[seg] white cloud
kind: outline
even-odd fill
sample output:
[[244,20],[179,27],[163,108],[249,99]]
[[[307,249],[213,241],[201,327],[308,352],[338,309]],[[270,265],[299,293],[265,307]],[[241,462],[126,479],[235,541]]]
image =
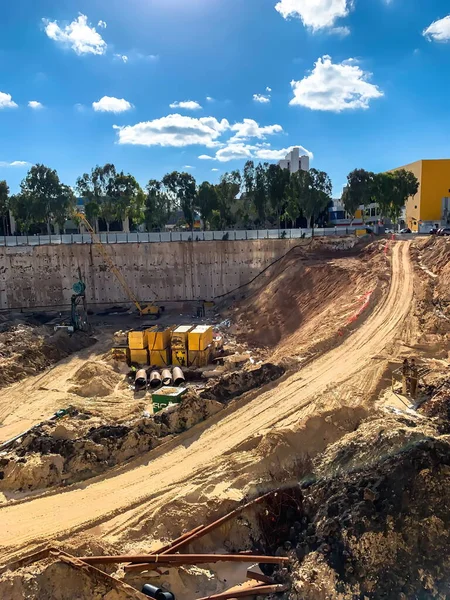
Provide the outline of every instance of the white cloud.
[[93,102],[92,106],[96,112],[106,112],[119,113],[124,112],[133,108],[132,104],[124,99],[120,99],[113,97],[104,96],[97,102]]
[[216,152],[215,156],[207,155],[200,155],[198,158],[202,160],[216,160],[220,162],[227,162],[233,160],[248,160],[253,158],[263,160],[272,160],[277,161],[283,159],[295,147],[300,147],[300,153],[313,158],[313,153],[302,146],[292,146],[288,148],[279,150],[273,150],[266,144],[252,145],[236,142],[231,142],[227,145]]
[[107,47],[106,43],[96,29],[88,24],[87,16],[79,13],[79,17],[64,27],[60,27],[57,21],[51,22],[44,18],[45,28],[45,32],[49,38],[58,43],[71,47],[78,55],[89,54],[100,55],[105,54]]
[[0,161],[0,167],[25,167],[30,165],[31,163],[24,161],[16,161],[10,162],[4,161]]
[[118,132],[118,144],[126,144],[152,146],[163,146],[182,147],[192,145],[202,145],[208,147],[217,147],[219,137],[231,127],[226,119],[219,121],[213,117],[194,118],[177,114],[172,114],[156,120],[138,123],[134,126],[114,127]]
[[107,26],[106,22],[102,20],[100,20],[97,25],[98,25],[99,28],[106,28]]
[[212,168],[211,171],[213,172],[217,172],[220,170],[217,168]]
[[0,92],[0,109],[7,108],[17,108],[18,106],[12,99],[11,95],[6,93]]
[[214,98],[210,96],[207,96],[206,99],[208,102],[214,102]]
[[113,58],[120,60],[125,63],[135,63],[140,61],[151,62],[155,62],[159,60],[159,55],[149,54],[151,55],[146,55],[142,53],[135,50],[131,50],[125,54],[126,53],[115,53]]
[[195,169],[195,167],[191,165],[184,165],[183,168],[186,169]]
[[450,41],[450,15],[434,22],[427,28],[423,31],[423,35],[431,41],[442,42],[446,42]]
[[266,87],[266,92],[271,93],[272,92],[272,88],[268,87]]
[[32,100],[34,101],[28,101],[28,107],[37,110],[44,108],[43,104],[37,101]]
[[297,105],[316,110],[340,112],[344,110],[355,109],[367,109],[371,100],[382,97],[383,93],[378,87],[368,81],[371,74],[362,70],[356,63],[355,59],[349,59],[341,63],[333,64],[330,56],[325,55],[317,60],[311,73],[299,81],[291,81],[294,97],[290,102],[291,105]]
[[335,27],[331,29],[330,28],[330,33],[337,35],[341,37],[345,37],[349,35],[350,35],[351,31],[349,27],[345,26],[341,26],[343,27]]
[[347,17],[353,5],[353,0],[281,0],[276,4],[275,9],[286,19],[290,17],[295,17],[300,18],[305,26],[310,28],[314,31],[333,27],[337,19]]
[[196,110],[202,109],[202,106],[197,102],[196,101],[188,100],[189,101],[174,102],[170,104],[170,108],[175,109]]
[[249,119],[244,119],[243,122],[237,123],[231,126],[231,130],[237,132],[230,141],[232,142],[252,138],[265,139],[265,136],[283,132],[283,128],[278,124],[261,127],[255,120]]
[[270,103],[270,96],[268,95],[258,94],[254,94],[253,96],[253,100],[256,102],[261,103]]

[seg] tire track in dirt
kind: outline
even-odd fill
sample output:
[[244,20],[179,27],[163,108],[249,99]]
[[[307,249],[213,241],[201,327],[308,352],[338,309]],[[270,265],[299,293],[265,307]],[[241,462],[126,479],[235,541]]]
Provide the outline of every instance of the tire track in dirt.
[[[316,402],[321,402],[321,395],[326,396],[328,408],[341,406],[340,397],[327,394],[330,387],[344,391],[355,380],[361,385],[360,372],[371,367],[373,356],[392,344],[409,312],[413,296],[413,276],[409,253],[410,242],[399,242],[393,246],[392,263],[392,278],[389,292],[379,303],[365,323],[336,348],[312,362],[302,370],[253,398],[250,402],[239,403],[208,421],[179,436],[163,448],[158,449],[110,474],[73,487],[61,493],[34,498],[21,504],[0,507],[0,524],[2,531],[0,546],[4,558],[50,539],[61,539],[78,531],[101,524],[103,532],[118,533],[138,522],[142,515],[148,515],[169,501],[175,494],[179,497],[188,496],[196,492],[192,482],[197,477],[215,469],[220,469],[225,454],[246,440],[271,428],[288,426],[314,411]],[[374,380],[370,376],[366,383],[368,389]]]

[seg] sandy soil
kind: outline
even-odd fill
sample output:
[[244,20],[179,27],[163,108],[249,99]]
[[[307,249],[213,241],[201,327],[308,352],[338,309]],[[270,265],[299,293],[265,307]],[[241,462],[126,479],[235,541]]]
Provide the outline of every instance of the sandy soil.
[[409,254],[410,242],[401,242],[394,245],[392,251],[392,277],[389,290],[379,301],[363,324],[339,345],[298,372],[257,392],[253,392],[205,423],[200,424],[138,460],[91,481],[87,485],[76,485],[64,491],[28,500],[0,508],[0,524],[2,529],[1,548],[3,560],[52,539],[62,539],[88,527],[97,527],[96,534],[114,538],[138,525],[143,518],[148,518],[175,497],[195,500],[209,478],[223,488],[230,453],[252,438],[277,429],[294,427],[316,411],[341,407],[370,405],[388,363],[387,357],[395,356],[402,344],[412,334],[411,327],[403,327],[410,310],[413,296],[413,272]]

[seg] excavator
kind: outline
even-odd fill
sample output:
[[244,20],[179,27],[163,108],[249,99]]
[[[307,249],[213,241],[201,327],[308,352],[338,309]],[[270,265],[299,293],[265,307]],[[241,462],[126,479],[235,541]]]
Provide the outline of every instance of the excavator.
[[75,217],[82,222],[90,234],[93,242],[98,249],[129,299],[136,307],[140,316],[143,316],[155,319],[159,318],[163,309],[163,308],[151,303],[141,303],[128,285],[120,270],[116,266],[104,246],[100,238],[97,234],[92,226],[89,222],[84,213],[80,212],[75,213]]

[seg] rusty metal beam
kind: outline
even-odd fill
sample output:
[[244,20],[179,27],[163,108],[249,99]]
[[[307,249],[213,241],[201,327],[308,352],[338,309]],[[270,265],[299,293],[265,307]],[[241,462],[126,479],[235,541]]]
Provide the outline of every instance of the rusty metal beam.
[[212,563],[221,562],[244,562],[255,563],[278,564],[283,564],[289,560],[287,557],[280,557],[260,555],[236,554],[148,554],[146,555],[118,555],[92,556],[80,557],[81,560],[89,564],[114,564],[127,562],[134,564],[144,563],[155,564],[161,563],[166,564],[173,564],[177,565],[184,564]]
[[255,588],[252,587],[240,590],[232,589],[224,592],[206,597],[199,598],[198,600],[230,600],[236,598],[243,598],[256,596],[273,594],[287,591],[288,586],[275,584],[276,585],[262,585]]

